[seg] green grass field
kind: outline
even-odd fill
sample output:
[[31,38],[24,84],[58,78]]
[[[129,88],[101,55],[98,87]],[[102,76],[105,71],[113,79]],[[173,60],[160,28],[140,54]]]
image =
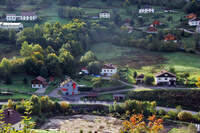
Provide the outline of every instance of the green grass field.
[[[161,70],[162,69],[168,69],[169,67],[173,67],[177,70],[176,71],[181,73],[184,72],[189,72],[191,76],[190,78],[196,78],[200,76],[200,61],[199,63],[200,56],[195,54],[180,52],[167,53],[163,52],[152,52],[135,48],[125,47],[121,47],[113,45],[109,43],[99,43],[101,44],[96,44],[92,46],[91,50],[95,53],[99,60],[104,61],[108,63],[112,63],[121,66],[128,66],[133,69],[137,71],[140,73],[149,74],[153,74]],[[159,62],[158,59],[162,59]]]
[[13,99],[11,100],[18,101],[24,99],[28,99],[32,96],[30,95],[23,94],[15,93],[11,96],[2,96],[1,94],[0,99],[0,101],[7,101],[9,99]]

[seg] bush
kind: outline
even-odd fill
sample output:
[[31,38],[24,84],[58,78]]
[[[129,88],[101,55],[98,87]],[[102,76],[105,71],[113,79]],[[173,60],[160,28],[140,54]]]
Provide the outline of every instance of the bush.
[[70,106],[68,102],[62,101],[60,104],[61,109],[63,113],[66,113],[68,110]]
[[191,122],[193,119],[193,117],[191,113],[189,112],[181,111],[183,112],[178,113],[178,119],[182,121],[184,121]]
[[145,76],[144,81],[145,84],[148,85],[153,85],[154,81],[154,77],[152,76]]
[[168,114],[171,120],[172,119],[176,119],[177,117],[177,112],[171,110],[171,111],[168,112]]

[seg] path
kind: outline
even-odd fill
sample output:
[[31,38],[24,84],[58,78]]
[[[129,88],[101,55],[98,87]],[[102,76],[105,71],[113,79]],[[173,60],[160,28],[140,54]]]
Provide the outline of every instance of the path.
[[45,93],[46,89],[47,88],[39,88],[36,92],[35,90],[35,94],[41,95]]

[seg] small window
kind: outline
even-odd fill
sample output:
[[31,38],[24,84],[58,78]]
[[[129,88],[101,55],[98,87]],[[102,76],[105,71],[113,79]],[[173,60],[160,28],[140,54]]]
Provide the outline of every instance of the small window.
[[167,78],[164,79],[167,80]]

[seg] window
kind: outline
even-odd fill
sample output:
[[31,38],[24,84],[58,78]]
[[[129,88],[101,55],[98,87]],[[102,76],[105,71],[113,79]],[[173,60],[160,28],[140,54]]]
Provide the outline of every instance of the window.
[[106,72],[106,70],[103,71]]
[[167,80],[167,78],[164,79]]

